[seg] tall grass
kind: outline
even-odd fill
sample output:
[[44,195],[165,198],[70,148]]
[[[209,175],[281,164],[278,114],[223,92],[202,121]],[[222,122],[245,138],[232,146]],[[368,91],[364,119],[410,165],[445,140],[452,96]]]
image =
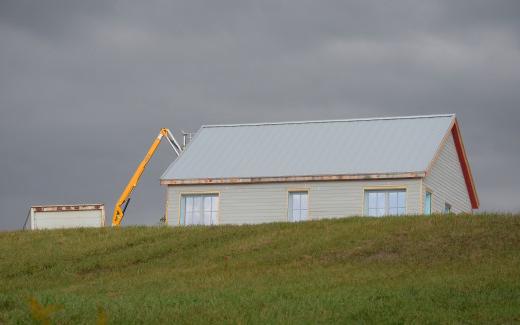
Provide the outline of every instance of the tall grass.
[[512,215],[361,218],[314,221],[294,224],[282,223],[259,225],[174,228],[164,227],[136,227],[0,233],[0,323],[25,323],[33,321],[30,299],[50,311],[47,318],[54,323],[93,324],[102,319],[109,323],[281,323],[351,322],[356,323],[503,323],[520,322],[520,218]]

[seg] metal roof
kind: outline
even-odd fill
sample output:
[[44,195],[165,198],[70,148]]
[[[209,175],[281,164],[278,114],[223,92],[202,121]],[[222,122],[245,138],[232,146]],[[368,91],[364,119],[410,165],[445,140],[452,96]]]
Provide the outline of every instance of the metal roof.
[[313,121],[202,126],[184,152],[167,169],[162,176],[162,180],[237,178],[321,175],[388,174],[426,171],[455,118],[454,114],[437,115],[343,120]]

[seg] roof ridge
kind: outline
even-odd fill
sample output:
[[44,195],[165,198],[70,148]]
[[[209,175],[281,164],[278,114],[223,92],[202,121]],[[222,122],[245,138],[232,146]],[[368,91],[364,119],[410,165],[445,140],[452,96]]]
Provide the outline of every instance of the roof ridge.
[[323,123],[351,122],[375,121],[382,120],[391,120],[414,119],[436,118],[445,117],[455,117],[455,113],[451,113],[447,114],[440,114],[424,115],[406,116],[384,117],[361,118],[347,119],[341,119],[319,120],[290,121],[278,122],[266,122],[248,123],[226,124],[202,125],[201,128],[231,127],[252,126],[277,125],[300,124]]

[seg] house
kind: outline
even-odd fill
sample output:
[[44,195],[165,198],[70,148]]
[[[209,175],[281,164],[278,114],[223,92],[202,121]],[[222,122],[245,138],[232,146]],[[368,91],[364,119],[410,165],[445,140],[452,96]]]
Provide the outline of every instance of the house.
[[297,221],[354,216],[412,215],[438,213],[470,213],[479,207],[479,202],[456,116],[441,115],[320,121],[219,125],[209,125],[201,127],[180,157],[170,165],[161,177],[161,184],[166,186],[166,218],[169,225],[214,224],[250,224],[283,221]]

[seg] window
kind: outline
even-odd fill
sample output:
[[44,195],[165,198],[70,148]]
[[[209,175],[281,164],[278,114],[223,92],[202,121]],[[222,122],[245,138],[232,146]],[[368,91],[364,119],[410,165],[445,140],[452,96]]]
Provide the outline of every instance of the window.
[[448,203],[445,203],[444,213],[448,214],[451,213],[452,206]]
[[431,214],[431,210],[432,194],[432,193],[428,191],[425,193],[424,206],[424,213],[425,215],[429,215]]
[[304,221],[308,219],[308,192],[304,191],[299,191],[297,192],[289,192],[288,209],[288,220],[293,222]]
[[406,214],[406,190],[366,190],[365,193],[365,215],[378,217],[388,215],[402,215]]
[[204,194],[202,195],[182,195],[181,200],[181,217],[180,224],[185,225],[214,225],[218,223],[217,214],[218,216],[219,202],[219,198],[218,194]]

